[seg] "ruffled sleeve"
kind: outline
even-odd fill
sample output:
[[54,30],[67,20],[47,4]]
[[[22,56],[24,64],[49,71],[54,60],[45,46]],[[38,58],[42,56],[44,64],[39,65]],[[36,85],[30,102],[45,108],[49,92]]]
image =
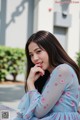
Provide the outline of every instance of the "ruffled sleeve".
[[[73,82],[74,76],[73,78],[73,73],[76,78],[74,71],[69,65],[68,65],[65,64],[61,65],[54,69],[50,76],[50,77],[46,85],[45,86],[43,91],[41,95],[36,89],[31,91],[28,91],[23,97],[18,107],[19,108],[18,117],[23,118],[19,120],[32,120],[30,119],[34,117],[38,118],[42,118],[46,116],[59,100],[61,101],[59,102],[63,102],[64,100],[65,99],[60,99],[61,96],[67,85],[71,82]],[[17,118],[16,120],[18,120]]]
[[[24,95],[20,102],[18,106],[18,110],[17,117],[15,120],[17,120],[17,118],[20,118],[20,120],[29,120],[34,116],[34,111],[37,105],[38,101],[40,97],[40,93],[35,89],[36,90],[29,91]],[[23,119],[21,119],[21,118],[22,118]]]

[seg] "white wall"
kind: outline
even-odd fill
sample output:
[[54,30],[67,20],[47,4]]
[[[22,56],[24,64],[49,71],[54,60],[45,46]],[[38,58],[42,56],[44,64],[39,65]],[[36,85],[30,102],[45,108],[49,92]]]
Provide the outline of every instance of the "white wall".
[[[38,24],[37,29],[40,30],[47,30],[53,33],[53,0],[40,0],[38,6]],[[48,10],[51,8],[51,11]]]
[[[14,12],[16,14],[15,18],[15,22],[11,22],[8,26],[6,30],[6,46],[15,47],[25,48],[24,47],[26,41],[26,39],[27,29],[26,31],[27,27],[27,23],[26,25],[27,21],[27,15],[28,7],[28,3],[25,3],[24,6],[25,8],[23,12],[22,12],[19,16],[17,11],[16,12],[17,9],[16,8],[21,4],[22,0],[7,0],[7,14],[6,18],[7,16],[6,21],[7,25],[11,20],[12,18],[11,17]],[[22,7],[21,6],[18,10],[21,11]]]
[[[25,47],[26,40],[28,35],[28,12],[29,14],[28,7],[28,2],[25,2],[24,7],[25,7],[24,11],[20,14],[21,15],[15,16],[15,22],[12,22],[7,26],[6,31],[6,46],[14,47],[18,47],[23,48]],[[34,27],[33,29],[35,30],[33,32],[37,31],[38,30],[47,30],[51,32],[52,34],[53,32],[53,27],[54,25],[53,16],[54,18],[53,14],[55,6],[54,5],[54,0],[39,0],[37,6],[34,6],[38,8],[37,9],[35,7],[34,11],[36,10],[37,12],[38,13],[34,12],[35,13],[34,24],[35,22]],[[69,8],[69,13],[73,14],[72,15],[72,22],[71,26],[68,31],[68,35],[67,50],[68,53],[75,61],[76,57],[75,59],[76,52],[80,51],[79,50],[79,46],[80,42],[79,44],[80,34],[79,36],[80,30],[80,4],[78,3],[71,3]],[[16,8],[21,4],[22,0],[7,0],[7,14],[6,18],[7,16],[6,24],[8,24],[9,23],[11,19],[11,15],[17,10]],[[19,11],[23,8],[21,7],[20,6]],[[48,10],[51,9],[51,11]],[[36,1],[38,0],[34,0]],[[59,4],[58,5],[59,7]]]
[[80,51],[79,50],[79,41],[80,27],[80,16],[79,18],[80,14],[80,4],[78,3],[74,3],[76,4],[73,3],[71,4],[70,5],[70,12],[72,15],[72,21],[70,29],[69,27],[68,36],[68,52],[71,57],[75,60],[76,60],[76,52]]

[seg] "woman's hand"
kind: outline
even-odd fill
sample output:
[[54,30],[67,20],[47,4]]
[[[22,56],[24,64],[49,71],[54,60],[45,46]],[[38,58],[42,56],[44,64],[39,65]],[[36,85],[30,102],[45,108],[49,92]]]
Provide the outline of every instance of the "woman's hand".
[[35,66],[31,68],[27,81],[27,85],[29,87],[27,88],[34,89],[34,83],[39,77],[44,75],[45,73],[43,69],[41,68],[40,64],[36,64]]
[[36,64],[35,66],[31,68],[27,81],[28,82],[29,81],[34,83],[39,77],[44,75],[44,70],[38,65],[40,64]]

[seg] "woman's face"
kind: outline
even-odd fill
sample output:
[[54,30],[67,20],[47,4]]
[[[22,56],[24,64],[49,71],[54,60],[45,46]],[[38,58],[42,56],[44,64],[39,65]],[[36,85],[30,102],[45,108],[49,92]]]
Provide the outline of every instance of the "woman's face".
[[39,65],[43,70],[47,70],[51,72],[52,68],[53,67],[50,67],[49,61],[49,57],[47,51],[46,53],[45,49],[39,47],[35,42],[31,42],[28,47],[29,53],[31,60],[33,63],[33,64],[37,65],[35,64],[39,64]]

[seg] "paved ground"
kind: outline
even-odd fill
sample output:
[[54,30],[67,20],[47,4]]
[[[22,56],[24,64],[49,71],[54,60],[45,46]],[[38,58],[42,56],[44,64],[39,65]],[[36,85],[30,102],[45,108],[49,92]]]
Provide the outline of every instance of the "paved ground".
[[17,109],[18,103],[19,105],[20,100],[24,94],[25,93],[24,90],[24,84],[8,84],[10,85],[6,84],[0,84],[0,104],[1,104],[5,105],[14,109]]
[[0,104],[2,104],[12,108],[17,109],[18,104],[20,100],[24,94],[24,85],[22,84],[17,84],[15,85],[11,84],[7,85],[9,84],[0,84]]

